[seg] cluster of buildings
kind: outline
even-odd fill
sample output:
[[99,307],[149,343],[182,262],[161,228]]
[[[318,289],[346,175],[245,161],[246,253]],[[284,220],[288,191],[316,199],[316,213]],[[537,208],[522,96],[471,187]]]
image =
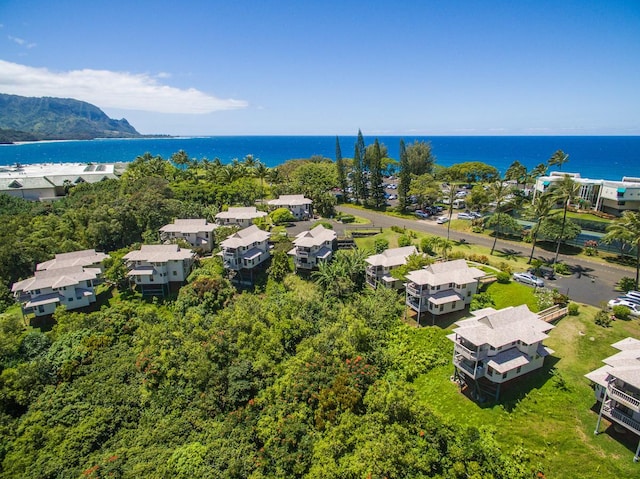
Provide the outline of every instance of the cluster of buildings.
[[[270,256],[270,233],[257,227],[252,222],[267,215],[253,207],[230,208],[216,215],[216,224],[202,219],[179,219],[159,229],[162,244],[142,246],[124,256],[129,278],[144,295],[166,295],[183,285],[192,270],[196,257],[194,249],[207,253],[214,249],[214,229],[223,226],[236,226],[241,228],[221,242],[219,255],[226,269],[242,280],[252,280],[254,271],[264,266]],[[545,358],[554,352],[543,344],[553,326],[528,309],[526,305],[501,309],[487,308],[471,312],[471,317],[457,321],[453,330],[447,337],[453,344],[454,380],[477,400],[498,399],[502,385],[543,367]],[[408,273],[403,280],[392,272],[406,264],[410,256],[419,254],[415,246],[389,249],[367,258],[366,283],[371,288],[404,289],[406,307],[414,312],[420,325],[421,315],[427,314],[435,322],[435,317],[465,310],[486,274],[463,260],[436,263]],[[96,302],[95,286],[102,282],[103,262],[109,255],[91,250],[58,254],[51,260],[38,264],[33,276],[13,284],[12,291],[24,312],[40,316],[51,315],[60,304],[69,309],[84,308]],[[598,434],[603,417],[620,428],[640,436],[640,340],[627,338],[612,345],[620,352],[604,360],[605,365],[585,376],[593,383],[599,411],[595,432]],[[293,259],[296,271],[312,271],[322,262],[331,260],[337,248],[337,234],[332,230],[318,224],[313,229],[299,233],[293,241],[293,247],[288,253]],[[637,208],[640,204],[640,184],[624,179],[620,182],[584,183],[581,195],[596,208],[604,211],[627,206]],[[287,207],[297,220],[312,216],[312,202],[301,195],[289,195],[269,202],[271,207]],[[539,180],[542,191],[561,176],[553,175]],[[640,459],[640,441],[633,460]],[[189,247],[181,247],[179,242],[185,242]]]
[[581,186],[576,203],[586,209],[591,209],[618,216],[628,209],[638,211],[640,207],[640,178],[634,177],[623,177],[621,181],[583,178],[578,173],[554,172],[537,178],[534,188],[534,200],[537,195],[542,194],[566,176],[568,176]]

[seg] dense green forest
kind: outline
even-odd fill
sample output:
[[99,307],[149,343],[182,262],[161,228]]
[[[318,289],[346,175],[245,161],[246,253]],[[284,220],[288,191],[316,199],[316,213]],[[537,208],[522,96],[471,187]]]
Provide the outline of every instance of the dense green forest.
[[14,305],[0,318],[0,476],[20,478],[177,477],[310,477],[381,477],[504,478],[527,477],[531,472],[527,452],[521,447],[501,448],[487,429],[460,426],[435,414],[421,403],[412,382],[419,375],[450,362],[451,346],[440,329],[414,330],[401,321],[401,304],[395,292],[365,290],[363,255],[356,250],[341,257],[345,273],[339,289],[328,289],[273,267],[254,290],[239,293],[223,275],[218,259],[204,259],[175,299],[145,301],[117,280],[121,265],[117,259],[137,243],[157,241],[157,228],[177,217],[209,217],[228,204],[253,204],[270,193],[303,192],[312,197],[320,209],[332,209],[332,199],[325,194],[337,181],[334,163],[319,158],[292,162],[273,173],[251,159],[223,166],[216,162],[197,162],[179,153],[171,161],[145,155],[135,160],[120,180],[74,186],[66,199],[50,204],[36,204],[0,195],[0,270],[5,308],[10,304],[8,288],[13,281],[31,275],[34,264],[50,258],[55,253],[92,247],[113,253],[106,275],[115,280],[100,287],[101,309],[85,314],[58,309],[51,330],[28,328]]
[[73,99],[45,97],[41,98],[27,97],[0,93],[0,143],[21,141],[76,139],[80,140],[98,138],[129,138],[142,136],[125,119],[119,120],[111,119],[99,108],[89,103]]

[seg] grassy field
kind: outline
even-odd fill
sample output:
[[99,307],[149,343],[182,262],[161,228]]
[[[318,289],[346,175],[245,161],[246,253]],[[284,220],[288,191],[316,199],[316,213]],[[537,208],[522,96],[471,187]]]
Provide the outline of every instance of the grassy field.
[[[504,449],[530,462],[535,467],[545,472],[547,478],[615,478],[640,477],[640,465],[632,461],[638,438],[632,434],[616,434],[605,420],[597,437],[593,434],[597,418],[594,395],[585,374],[601,366],[603,359],[617,352],[609,345],[627,336],[640,337],[640,325],[638,321],[615,321],[611,327],[606,329],[595,325],[592,319],[597,309],[581,305],[579,315],[561,319],[545,344],[556,351],[547,359],[544,369],[503,390],[500,402],[496,404],[477,404],[460,392],[458,386],[450,380],[454,370],[450,362],[447,366],[435,368],[415,381],[425,405],[437,414],[466,425],[490,429]],[[524,293],[514,293],[516,285],[496,285],[491,292],[504,305],[506,298],[513,298],[511,304],[522,304]],[[450,331],[436,327],[443,336]]]

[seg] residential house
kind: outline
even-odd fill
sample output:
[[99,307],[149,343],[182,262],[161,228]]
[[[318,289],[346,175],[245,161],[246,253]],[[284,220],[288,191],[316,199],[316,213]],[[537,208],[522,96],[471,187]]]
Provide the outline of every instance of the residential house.
[[484,272],[474,267],[469,267],[464,259],[432,264],[420,270],[412,271],[407,274],[406,293],[406,304],[418,314],[418,324],[422,313],[427,312],[431,313],[433,317],[444,314],[464,309],[471,301],[472,296],[477,292],[479,279],[485,276]]
[[233,234],[220,243],[222,250],[218,255],[222,256],[225,269],[235,271],[239,276],[238,281],[245,281],[247,274],[252,281],[253,270],[265,262],[270,256],[270,251],[268,240],[271,234],[261,229],[255,225],[252,225]]
[[279,198],[268,201],[268,205],[274,208],[287,208],[297,220],[305,220],[313,217],[312,200],[304,197],[304,195],[280,195]]
[[100,268],[92,268],[79,265],[71,265],[57,268],[36,270],[33,277],[12,284],[12,291],[17,301],[21,303],[23,313],[32,313],[36,316],[44,316],[53,314],[57,306],[64,305],[70,310],[76,309],[88,306],[96,301],[94,286],[101,272]]
[[226,211],[218,213],[215,217],[218,224],[225,226],[238,226],[241,228],[246,228],[252,225],[254,219],[261,218],[267,216],[267,213],[262,211],[258,211],[256,207],[231,207]]
[[198,248],[205,252],[211,252],[214,242],[214,237],[213,230],[219,226],[216,224],[208,223],[206,219],[175,219],[173,224],[168,224],[160,228],[160,239],[164,242],[174,242],[179,239],[183,240],[190,244],[193,248]]
[[132,251],[123,256],[129,270],[128,275],[139,289],[143,295],[160,295],[164,296],[184,283],[192,270],[195,256],[191,250],[180,248],[176,243],[166,245],[142,245],[140,250]]
[[472,312],[473,318],[456,321],[457,328],[447,338],[454,342],[453,363],[455,367],[455,378],[464,386],[471,387],[473,396],[481,400],[489,396],[499,399],[500,385],[543,367],[545,357],[554,352],[543,345],[543,340],[547,338],[547,334],[554,326],[540,319],[537,314],[531,312],[526,305],[500,309],[486,308]]
[[287,253],[293,256],[296,270],[310,270],[317,267],[318,263],[331,260],[333,253],[337,248],[337,235],[335,231],[326,228],[321,225],[318,225],[309,231],[304,231],[298,234],[293,242],[294,248]]
[[406,246],[404,247],[388,249],[381,253],[370,256],[365,260],[368,264],[366,271],[366,281],[369,286],[375,288],[379,285],[391,288],[398,289],[402,288],[403,284],[403,280],[394,278],[391,274],[391,271],[403,265],[405,265],[408,257],[413,254],[417,254],[417,250],[415,246]]
[[[594,385],[595,398],[600,404],[598,419],[595,430],[595,434],[599,434],[600,424],[603,417],[612,423],[640,437],[640,340],[628,337],[611,345],[620,351],[604,360],[605,365],[585,375]],[[634,457],[636,463],[640,458],[640,439]]]
[[102,262],[110,256],[101,252],[96,252],[95,249],[88,249],[86,250],[56,254],[53,259],[36,265],[36,270],[49,270],[65,268],[72,266],[80,266],[90,268],[96,268],[102,271]]
[[623,177],[621,181],[582,178],[579,173],[570,173],[553,171],[549,175],[538,177],[534,187],[534,202],[536,196],[552,188],[554,184],[561,181],[567,175],[581,186],[575,203],[580,203],[583,208],[587,208],[615,215],[621,215],[624,210],[640,210],[640,178],[634,177]]

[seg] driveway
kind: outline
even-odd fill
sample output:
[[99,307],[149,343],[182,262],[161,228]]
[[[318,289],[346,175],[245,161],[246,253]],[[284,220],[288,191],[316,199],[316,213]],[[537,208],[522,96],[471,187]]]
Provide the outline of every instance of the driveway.
[[[571,268],[573,275],[564,277],[557,276],[555,280],[544,280],[548,286],[568,295],[573,301],[600,307],[609,300],[620,294],[613,289],[618,280],[624,276],[635,277],[635,270],[611,265],[604,265],[583,259],[565,255],[560,255],[559,259]],[[352,208],[347,205],[339,205],[336,210],[342,212],[356,215],[368,219],[374,227],[388,228],[395,225],[440,236],[446,237],[447,231],[447,224],[440,225],[436,223],[434,219],[418,220],[410,220],[392,217],[374,211]],[[469,233],[463,233],[451,230],[450,239],[456,241],[463,240],[470,244],[475,244],[491,248],[494,239],[479,234]],[[522,244],[499,239],[496,246],[496,251],[510,250],[527,258],[530,253],[530,246],[523,247]],[[550,254],[540,249],[540,255]]]

